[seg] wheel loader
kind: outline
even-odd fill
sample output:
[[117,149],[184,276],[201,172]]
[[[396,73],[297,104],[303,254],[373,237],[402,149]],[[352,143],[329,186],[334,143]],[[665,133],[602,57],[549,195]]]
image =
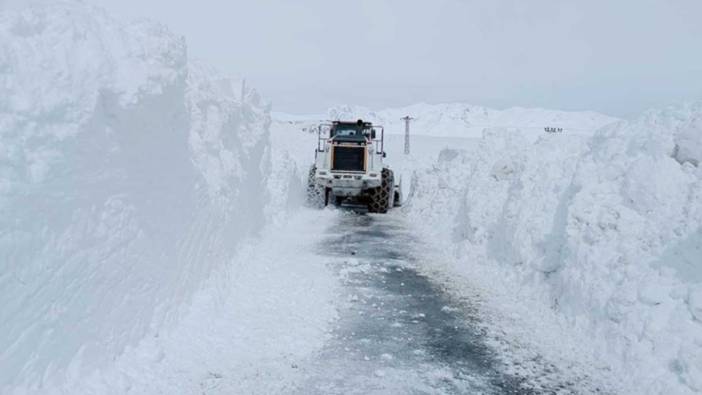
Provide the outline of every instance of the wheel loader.
[[346,202],[353,204],[366,206],[370,213],[386,213],[390,208],[401,205],[401,186],[395,183],[393,171],[383,162],[386,155],[384,148],[384,128],[362,120],[353,122],[335,121],[331,123],[322,124],[317,127],[318,137],[314,163],[309,171],[307,185],[307,197],[309,205],[316,207],[322,207],[332,204],[339,206]]

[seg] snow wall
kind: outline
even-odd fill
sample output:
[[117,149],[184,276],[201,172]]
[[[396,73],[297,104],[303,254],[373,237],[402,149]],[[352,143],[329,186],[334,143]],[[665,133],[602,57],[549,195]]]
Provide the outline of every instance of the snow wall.
[[81,4],[61,3],[0,14],[0,231],[0,393],[11,393],[13,388],[51,388],[55,380],[99,368],[147,335],[157,336],[160,327],[176,318],[203,281],[229,262],[237,246],[266,223],[266,170],[269,165],[269,108],[254,91],[189,61],[185,42],[159,25],[149,23],[121,24],[99,10]]
[[484,285],[521,296],[525,303],[548,307],[572,329],[589,336],[597,359],[611,362],[624,387],[632,393],[689,393],[702,391],[702,166],[702,103],[649,112],[635,121],[621,122],[600,128],[593,137],[543,133],[541,139],[526,139],[519,129],[486,129],[475,150],[444,150],[433,167],[415,173],[412,194],[405,210],[432,240],[445,244],[453,255],[451,270]]

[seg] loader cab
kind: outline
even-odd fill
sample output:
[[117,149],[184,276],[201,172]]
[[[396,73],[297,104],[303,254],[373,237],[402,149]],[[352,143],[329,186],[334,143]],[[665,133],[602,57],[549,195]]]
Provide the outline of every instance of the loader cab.
[[369,150],[368,155],[385,157],[384,146],[384,128],[378,125],[374,125],[370,122],[365,122],[361,120],[354,121],[334,121],[330,123],[321,124],[317,127],[318,139],[317,149],[315,151],[315,159],[321,153],[330,154],[334,147],[343,146],[347,147],[352,146]]
[[336,142],[351,142],[364,143],[375,138],[375,131],[373,128],[372,123],[359,120],[355,122],[345,122],[337,121],[332,124],[330,131],[330,138]]

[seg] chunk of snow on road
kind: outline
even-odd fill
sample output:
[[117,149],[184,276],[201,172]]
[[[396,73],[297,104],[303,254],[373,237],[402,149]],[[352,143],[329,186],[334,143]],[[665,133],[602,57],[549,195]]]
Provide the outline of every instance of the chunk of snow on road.
[[442,312],[453,313],[459,311],[461,310],[455,307],[449,306],[443,306],[441,309]]

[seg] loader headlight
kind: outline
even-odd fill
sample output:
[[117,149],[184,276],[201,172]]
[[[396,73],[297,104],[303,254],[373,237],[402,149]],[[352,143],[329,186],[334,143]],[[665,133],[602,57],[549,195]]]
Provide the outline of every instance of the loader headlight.
[[376,173],[370,173],[369,176],[373,178],[375,178],[379,175]]

